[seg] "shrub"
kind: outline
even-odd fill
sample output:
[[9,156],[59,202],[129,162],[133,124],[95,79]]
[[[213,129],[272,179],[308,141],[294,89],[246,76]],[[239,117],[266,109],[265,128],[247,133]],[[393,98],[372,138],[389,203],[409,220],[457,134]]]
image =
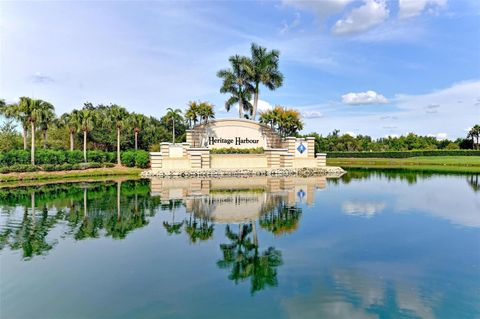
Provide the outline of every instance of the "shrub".
[[2,167],[0,169],[0,173],[4,174],[14,172],[31,172],[38,171],[39,169],[39,167],[34,165],[28,164],[14,164],[14,165]]
[[5,152],[1,152],[0,155],[0,166],[9,166],[17,164],[30,164],[30,153],[29,151],[21,150],[13,150],[11,151]]
[[122,164],[128,167],[134,167],[135,165],[135,160],[136,156],[135,151],[126,151],[121,154],[121,160]]
[[65,151],[47,150],[37,150],[35,156],[35,162],[38,164],[61,164],[65,163],[66,159]]
[[108,152],[98,151],[91,151],[87,152],[87,161],[90,162],[96,162],[100,163],[107,162],[108,154]]
[[260,154],[264,153],[264,149],[262,147],[254,148],[245,148],[243,149],[230,147],[228,148],[215,148],[210,150],[211,155],[212,154]]
[[141,150],[135,152],[135,166],[140,168],[144,168],[148,167],[149,163],[149,153],[145,151]]
[[84,161],[83,156],[83,152],[78,150],[73,150],[75,151],[65,151],[65,161],[70,164],[76,164],[80,163]]
[[423,156],[480,156],[480,150],[424,150],[422,151],[397,151],[375,152],[327,152],[327,157],[330,158],[403,158]]

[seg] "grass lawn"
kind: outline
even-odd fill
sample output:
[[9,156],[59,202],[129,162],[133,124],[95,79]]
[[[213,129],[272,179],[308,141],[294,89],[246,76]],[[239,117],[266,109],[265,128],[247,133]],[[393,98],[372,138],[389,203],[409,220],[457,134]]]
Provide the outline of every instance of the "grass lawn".
[[81,178],[92,178],[106,176],[139,176],[144,169],[139,168],[117,167],[111,168],[103,168],[80,170],[63,171],[45,172],[32,172],[16,173],[0,174],[0,183],[22,182],[29,181],[54,180],[74,179]]
[[345,168],[390,168],[427,171],[450,172],[480,173],[480,156],[427,156],[425,157],[399,158],[327,158],[327,165],[338,166]]

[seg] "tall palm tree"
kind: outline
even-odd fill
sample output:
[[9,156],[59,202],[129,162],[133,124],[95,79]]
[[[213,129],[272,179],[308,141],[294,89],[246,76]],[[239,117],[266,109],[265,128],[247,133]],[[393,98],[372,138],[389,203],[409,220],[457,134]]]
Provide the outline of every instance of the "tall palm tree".
[[74,149],[74,134],[77,132],[78,128],[78,110],[74,110],[70,113],[67,113],[63,114],[60,118],[60,125],[67,128],[69,132],[70,144],[70,150],[73,151]]
[[276,50],[267,51],[267,49],[252,42],[251,49],[251,58],[245,66],[250,77],[249,79],[253,85],[253,93],[254,97],[253,102],[253,110],[252,119],[255,120],[257,113],[258,100],[260,88],[260,84],[265,85],[270,90],[274,90],[283,84],[283,76],[279,69],[279,58],[280,52]]
[[199,105],[198,110],[198,114],[200,118],[204,121],[204,125],[205,124],[207,123],[209,119],[211,119],[215,118],[214,106],[210,103],[206,102],[201,102]]
[[87,145],[87,135],[93,128],[95,122],[96,116],[96,114],[94,110],[88,109],[83,109],[79,111],[74,113],[74,120],[77,124],[80,129],[83,133],[83,147],[84,161],[86,164],[87,160],[87,151],[86,153]]
[[55,119],[56,119],[55,114],[53,111],[53,105],[52,108],[47,108],[43,109],[40,113],[39,123],[39,127],[43,133],[43,148],[46,149],[47,147],[47,131],[50,125],[54,123]]
[[480,125],[476,124],[478,125],[475,125],[469,130],[467,138],[472,138],[472,147],[473,149],[477,149],[479,145],[480,139]]
[[29,124],[31,125],[31,164],[35,166],[35,132],[36,124],[38,123],[51,112],[52,114],[54,110],[53,105],[49,103],[39,99],[33,99],[26,97],[21,97],[19,105],[20,112],[24,113],[27,116]]
[[223,82],[219,92],[224,93],[230,93],[231,95],[229,99],[225,103],[226,110],[229,111],[233,105],[238,103],[239,109],[239,118],[244,118],[243,111],[252,111],[252,106],[250,102],[254,88],[250,82],[250,76],[246,68],[248,64],[248,58],[237,55],[229,57],[231,68],[218,71],[217,76],[221,78]]
[[172,124],[172,142],[174,145],[175,141],[175,122],[177,122],[180,118],[181,120],[181,115],[182,111],[181,110],[177,108],[178,109],[167,108],[167,112],[166,116],[171,120]]
[[188,123],[190,128],[196,125],[199,116],[198,111],[199,113],[199,108],[200,102],[192,101],[191,100],[188,104],[188,107],[185,112],[185,117],[189,123]]
[[116,128],[117,132],[117,164],[121,166],[120,145],[121,130],[125,123],[128,117],[128,113],[126,109],[122,107],[116,105],[112,105],[110,111],[110,118],[111,122],[113,122]]
[[3,104],[0,108],[0,115],[2,115],[9,119],[13,119],[21,124],[23,131],[22,130],[23,146],[24,150],[27,150],[27,136],[29,125],[28,117],[26,113],[22,111],[19,103],[9,104],[5,104],[3,100]]
[[132,126],[134,129],[134,138],[135,150],[139,149],[138,148],[138,135],[139,133],[144,127],[146,125],[147,119],[143,114],[132,113],[129,117],[129,121]]

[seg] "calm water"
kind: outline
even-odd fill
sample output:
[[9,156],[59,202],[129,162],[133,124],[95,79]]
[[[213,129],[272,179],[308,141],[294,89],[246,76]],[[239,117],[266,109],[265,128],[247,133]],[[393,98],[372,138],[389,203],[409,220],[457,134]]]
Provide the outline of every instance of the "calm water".
[[259,178],[198,180],[129,180],[86,183],[74,183],[0,189],[0,318],[348,318],[480,318],[480,188],[478,175],[427,175],[355,171],[337,179],[312,178],[280,179]]

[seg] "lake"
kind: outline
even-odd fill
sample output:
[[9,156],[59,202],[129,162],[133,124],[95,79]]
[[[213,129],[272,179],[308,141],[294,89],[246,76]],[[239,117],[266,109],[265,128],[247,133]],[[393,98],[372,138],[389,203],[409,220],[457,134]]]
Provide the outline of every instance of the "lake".
[[353,170],[340,178],[280,178],[192,179],[116,180],[0,188],[0,318],[327,318],[480,318],[480,190],[479,175],[444,175],[406,172]]

